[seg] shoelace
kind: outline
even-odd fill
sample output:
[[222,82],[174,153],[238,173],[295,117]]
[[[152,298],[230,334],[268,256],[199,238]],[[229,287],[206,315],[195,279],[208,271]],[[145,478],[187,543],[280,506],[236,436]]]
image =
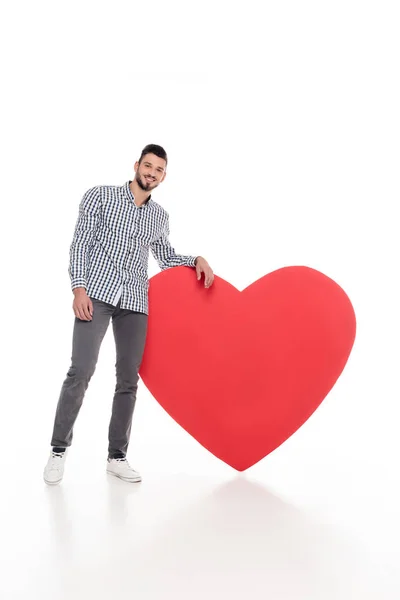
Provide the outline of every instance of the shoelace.
[[118,462],[119,463],[123,463],[129,469],[133,471],[134,470],[130,465],[127,459],[125,458],[115,458],[114,460]]
[[66,453],[60,452],[54,452],[53,450],[52,454],[52,458],[63,458],[65,454]]
[[57,459],[60,459],[64,457],[65,453],[53,452],[55,451],[52,452],[50,468],[54,469],[58,469],[61,465],[60,461]]

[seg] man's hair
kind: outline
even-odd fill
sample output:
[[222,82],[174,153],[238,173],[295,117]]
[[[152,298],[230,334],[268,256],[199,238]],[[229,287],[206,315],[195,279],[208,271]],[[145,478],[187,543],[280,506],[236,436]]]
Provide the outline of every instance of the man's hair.
[[163,159],[168,163],[168,161],[167,154],[163,147],[160,146],[155,144],[150,144],[144,147],[143,149],[139,160],[139,165],[142,161],[143,157],[147,154],[152,153],[159,157]]

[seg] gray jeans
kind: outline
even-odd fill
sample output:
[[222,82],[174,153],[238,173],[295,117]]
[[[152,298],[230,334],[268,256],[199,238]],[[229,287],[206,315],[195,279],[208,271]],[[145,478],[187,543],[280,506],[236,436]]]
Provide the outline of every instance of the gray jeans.
[[147,330],[148,315],[120,308],[120,302],[115,306],[92,298],[93,306],[92,321],[84,321],[75,317],[73,337],[71,365],[62,386],[55,417],[51,446],[66,447],[71,445],[73,434],[73,427],[82,404],[84,396],[96,367],[100,348],[111,318],[116,348],[116,385],[109,428],[109,437],[108,456],[120,456],[126,454],[129,442],[139,376],[139,370],[144,350]]

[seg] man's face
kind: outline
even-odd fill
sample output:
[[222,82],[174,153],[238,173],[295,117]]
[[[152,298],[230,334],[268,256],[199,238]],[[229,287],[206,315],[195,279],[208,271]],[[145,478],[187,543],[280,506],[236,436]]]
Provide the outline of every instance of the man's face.
[[142,190],[151,192],[154,189],[163,181],[166,175],[166,161],[151,153],[144,155],[141,163],[137,162],[135,164],[135,179]]

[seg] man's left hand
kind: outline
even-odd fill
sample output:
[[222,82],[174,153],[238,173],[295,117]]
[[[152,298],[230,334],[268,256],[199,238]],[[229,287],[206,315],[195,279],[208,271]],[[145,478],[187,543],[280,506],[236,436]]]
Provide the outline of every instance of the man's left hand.
[[207,261],[202,257],[200,256],[196,258],[196,267],[197,279],[200,280],[201,278],[201,274],[204,273],[205,280],[204,283],[205,288],[209,288],[213,283],[214,279],[214,275],[212,270]]

